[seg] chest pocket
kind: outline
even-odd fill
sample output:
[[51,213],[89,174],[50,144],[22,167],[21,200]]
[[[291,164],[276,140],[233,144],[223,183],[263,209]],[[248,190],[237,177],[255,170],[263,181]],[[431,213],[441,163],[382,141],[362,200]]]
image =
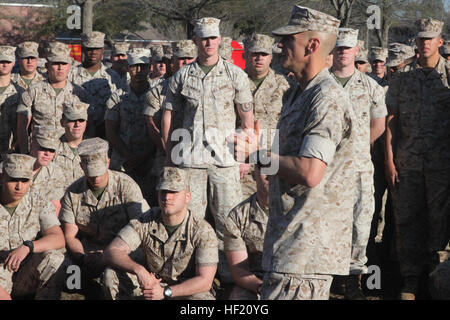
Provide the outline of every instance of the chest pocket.
[[170,272],[170,277],[175,278],[183,274],[192,273],[195,267],[194,258],[194,249],[190,243],[183,241],[179,241],[176,247],[173,257],[171,261]]
[[217,110],[221,110],[228,111],[233,110],[234,104],[235,93],[231,83],[231,80],[227,77],[223,77],[222,81],[219,82],[216,87],[212,92]]
[[187,107],[192,111],[196,110],[198,107],[200,103],[201,99],[201,93],[199,89],[195,88],[192,86],[187,85],[185,86],[184,86],[181,92],[181,96],[182,95]]

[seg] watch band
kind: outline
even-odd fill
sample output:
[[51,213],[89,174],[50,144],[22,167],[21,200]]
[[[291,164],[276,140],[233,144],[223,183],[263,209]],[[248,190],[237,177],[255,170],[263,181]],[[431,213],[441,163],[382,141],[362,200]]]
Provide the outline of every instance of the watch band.
[[23,242],[23,245],[28,247],[30,251],[29,250],[29,254],[32,254],[34,251],[34,245],[32,241],[27,240]]

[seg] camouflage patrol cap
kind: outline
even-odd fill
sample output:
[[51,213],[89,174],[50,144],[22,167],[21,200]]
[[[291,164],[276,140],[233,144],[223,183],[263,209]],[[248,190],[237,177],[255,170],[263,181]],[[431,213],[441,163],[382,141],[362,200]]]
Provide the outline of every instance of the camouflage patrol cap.
[[294,5],[288,25],[272,31],[273,34],[279,36],[289,35],[309,31],[315,31],[329,33],[333,34],[337,36],[340,23],[340,21],[332,16],[319,11],[314,10],[309,8],[296,5]]
[[63,113],[66,119],[73,121],[82,119],[83,120],[88,120],[88,112],[89,104],[84,103],[80,101],[76,102],[70,103],[64,103],[63,106]]
[[370,52],[370,60],[372,61],[379,60],[385,62],[387,58],[388,54],[388,52],[386,48],[378,47],[371,47]]
[[121,55],[127,55],[127,51],[129,50],[130,44],[125,42],[116,42],[118,43],[114,43],[112,47],[112,56]]
[[36,126],[33,128],[33,132],[32,136],[33,138],[39,145],[40,146],[44,148],[56,150],[58,147],[59,143],[60,133],[58,133],[58,131],[53,128],[42,126]]
[[278,47],[278,43],[275,43],[272,47],[272,54],[280,54],[282,53],[282,49]]
[[31,57],[38,58],[39,56],[38,50],[39,44],[35,42],[27,41],[18,45],[17,50],[17,54],[19,58],[26,58]]
[[358,44],[358,35],[359,31],[358,29],[344,28],[339,28],[339,32],[336,43],[336,47],[342,47],[353,48],[357,46]]
[[148,49],[142,48],[133,48],[132,50],[128,51],[128,58],[127,56],[128,65],[143,64],[148,64],[150,63],[149,56],[150,53]]
[[219,56],[221,57],[225,60],[230,60],[232,57],[233,47],[231,46],[232,38],[228,37],[223,37],[219,46]]
[[163,60],[164,56],[164,53],[163,48],[161,45],[157,45],[152,48],[151,49],[152,62],[153,61],[159,62]]
[[32,157],[28,155],[20,154],[2,154],[3,163],[2,164],[2,172],[6,172],[9,177],[20,179],[32,179],[33,175],[33,168],[36,158]]
[[163,44],[163,49],[164,57],[168,59],[172,59],[173,53],[172,46],[171,44],[167,45],[168,44],[164,45]]
[[360,49],[356,57],[355,58],[355,62],[360,62],[369,63],[368,54],[368,50],[364,49]]
[[254,34],[244,39],[244,48],[246,52],[259,53],[265,53],[271,55],[273,51],[273,47],[275,39],[269,36],[261,34]]
[[164,167],[163,172],[160,178],[160,181],[155,190],[166,190],[170,191],[177,192],[184,190],[189,186],[189,175],[187,170],[175,167]]
[[391,43],[389,49],[389,53],[388,58],[385,65],[388,67],[394,67],[399,65],[408,59],[411,58],[415,56],[415,52],[413,47],[400,43]]
[[12,46],[0,46],[0,61],[4,61],[13,62],[15,61],[15,54],[16,48]]
[[193,41],[191,40],[183,40],[172,43],[173,51],[173,55],[178,58],[195,58],[197,55],[197,48]]
[[444,48],[444,55],[450,55],[450,40],[446,40],[448,41],[445,41]]
[[85,170],[85,174],[89,177],[95,177],[103,175],[107,171],[108,167],[108,152],[109,146],[108,142],[100,138],[99,137],[84,140],[79,144],[78,149],[78,153],[80,157],[81,161],[82,168]]
[[95,31],[94,31],[89,34],[82,33],[81,38],[83,47],[88,48],[104,48],[104,44],[105,34],[101,32]]
[[202,38],[215,37],[219,37],[220,35],[220,28],[219,30],[220,19],[215,18],[211,17],[207,17],[199,19],[198,19],[193,22],[194,26],[194,33],[195,33],[197,37]]
[[417,20],[415,24],[418,29],[418,34],[417,32],[416,38],[434,38],[438,36],[442,33],[443,25],[444,27],[444,22],[443,22],[430,18],[426,19],[421,19]]
[[52,62],[72,63],[72,59],[70,55],[70,48],[66,44],[59,42],[50,42],[46,50],[47,54],[47,61]]

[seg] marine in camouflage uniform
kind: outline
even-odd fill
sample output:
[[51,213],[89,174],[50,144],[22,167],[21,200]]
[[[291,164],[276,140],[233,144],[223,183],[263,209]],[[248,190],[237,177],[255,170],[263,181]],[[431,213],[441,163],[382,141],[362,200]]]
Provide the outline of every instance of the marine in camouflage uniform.
[[[0,286],[9,294],[15,297],[26,296],[30,294],[35,294],[35,299],[59,299],[61,283],[57,277],[56,272],[65,257],[60,250],[64,245],[64,240],[60,225],[53,206],[49,203],[33,197],[25,190],[20,191],[24,191],[24,195],[16,207],[8,207],[3,202],[0,206]],[[33,172],[33,165],[36,159],[27,155],[12,154],[3,156],[3,172],[1,192],[3,195],[6,191],[6,183],[12,183],[12,179],[31,180]],[[20,261],[20,267],[7,257],[25,249],[27,254],[25,259]],[[28,253],[39,243],[40,247],[44,246],[51,249],[41,252],[33,249],[33,254]],[[42,233],[41,237],[37,239],[38,233]],[[16,187],[16,191],[23,187]]]
[[39,127],[35,127],[33,131],[33,137],[30,155],[37,158],[33,168],[33,177],[29,192],[31,193],[32,197],[40,198],[47,202],[51,202],[54,204],[57,214],[59,214],[60,206],[60,200],[64,194],[64,174],[61,168],[56,163],[50,162],[52,161],[59,142],[58,138],[59,136],[53,128]]
[[[253,116],[253,101],[247,76],[242,70],[219,57],[218,53],[207,53],[205,49],[200,46],[202,41],[215,42],[211,45],[218,47],[220,40],[219,19],[211,18],[203,18],[195,21],[195,42],[199,49],[197,61],[180,69],[171,79],[163,107],[164,111],[163,120],[163,135],[166,125],[178,121],[181,113],[183,118],[181,127],[183,130],[174,131],[174,135],[180,133],[185,135],[182,143],[171,142],[174,146],[173,152],[178,155],[180,147],[182,156],[172,160],[172,150],[169,146],[166,151],[173,163],[189,169],[190,173],[192,197],[189,208],[199,218],[203,218],[208,204],[213,217],[219,241],[220,256],[219,273],[223,282],[231,281],[223,254],[223,228],[224,220],[229,211],[243,199],[239,179],[239,166],[235,161],[226,141],[227,136],[234,133],[236,129],[236,109],[241,120],[241,125],[244,130],[252,130],[254,125]],[[207,63],[207,55],[210,55],[209,60],[216,59],[216,64],[203,67],[202,63]],[[164,140],[180,140],[175,135]]]
[[167,74],[167,70],[169,61],[167,57],[164,53],[163,47],[161,45],[157,45],[151,48],[151,55],[152,71],[149,77],[149,81],[151,89],[166,80],[170,76]]
[[[199,300],[215,300],[211,287],[218,261],[218,245],[217,238],[211,226],[203,219],[197,218],[195,214],[187,209],[187,201],[180,211],[169,215],[177,215],[176,225],[169,224],[168,215],[166,207],[154,208],[137,219],[132,220],[128,225],[119,232],[118,236],[107,250],[117,247],[117,239],[126,248],[126,252],[131,252],[140,247],[145,254],[145,268],[157,277],[161,279],[161,283],[156,283],[160,290],[161,286],[166,288],[170,286],[176,292],[176,287],[184,286],[184,290],[189,290],[187,281],[192,281],[202,274],[203,279],[197,279],[198,282],[202,281],[209,287],[208,291],[179,296],[174,294],[174,299]],[[125,299],[134,296],[143,296],[136,274],[126,273],[120,269],[106,269],[104,277],[109,298],[118,299]],[[187,171],[173,167],[166,167],[161,178],[161,182],[157,187],[161,205],[166,199],[165,193],[189,194]],[[108,259],[114,265],[117,260],[121,261],[125,259],[117,257]],[[113,257],[114,253],[107,252],[106,257]],[[176,198],[170,196],[170,200],[178,203]],[[166,292],[158,298],[168,297]],[[208,267],[206,272],[201,268]],[[184,196],[180,201],[185,201]]]
[[[16,110],[19,103],[20,95],[23,91],[23,89],[11,80],[10,80],[7,86],[0,88],[0,153],[5,153],[13,148],[16,140],[16,127],[17,121]],[[15,60],[15,48],[11,46],[0,46],[0,61],[9,62],[9,68],[12,70]],[[8,76],[11,78],[11,71],[8,73],[1,76]]]
[[380,74],[377,74],[377,65],[380,64],[384,65],[386,61],[388,55],[388,51],[386,48],[378,47],[371,47],[369,55],[369,59],[371,64],[372,70],[372,72],[368,74],[370,76],[381,86],[387,90],[388,82],[387,72],[385,67],[382,68],[384,68],[384,72],[382,76],[380,78]]
[[35,42],[27,42],[29,41],[19,44],[16,51],[18,56],[19,60],[36,59],[36,69],[30,71],[28,70],[26,71],[31,73],[33,77],[31,79],[28,77],[24,77],[24,73],[21,69],[19,73],[14,73],[12,76],[12,81],[25,90],[31,85],[38,82],[42,81],[46,78],[37,71],[37,61],[39,58],[38,48],[39,44]]
[[[63,109],[63,104],[77,103],[86,99],[86,94],[83,88],[70,82],[66,79],[59,79],[57,75],[52,75],[49,69],[49,79],[32,85],[21,95],[20,103],[17,108],[18,118],[18,132],[23,134],[18,136],[20,150],[23,154],[28,152],[28,141],[29,137],[28,132],[31,123],[31,129],[35,126],[43,126],[51,128],[57,131],[60,135],[64,135],[64,130],[61,126],[60,121],[62,117]],[[70,64],[70,50],[67,45],[60,43],[55,43],[49,50],[47,57],[48,62],[57,65],[61,63],[65,65]],[[65,82],[65,87],[55,89],[52,85],[57,82]]]
[[111,70],[117,73],[120,79],[120,83],[117,87],[119,89],[126,90],[129,84],[130,80],[130,76],[127,70],[127,51],[129,50],[130,44],[125,42],[119,42],[113,44],[111,55],[111,59],[112,63]]
[[59,138],[59,142],[53,161],[55,163],[61,168],[64,174],[64,191],[75,181],[84,176],[84,173],[80,165],[81,161],[77,148],[79,144],[83,140],[83,136],[86,128],[86,122],[88,118],[88,114],[87,112],[89,105],[81,102],[80,103],[70,104],[64,104],[63,109],[63,117],[60,122],[65,129],[65,134]]
[[[159,179],[162,173],[166,158],[165,149],[162,144],[161,128],[162,112],[162,106],[166,96],[170,78],[168,78],[154,87],[149,91],[146,94],[143,113],[146,117],[147,121],[147,128],[155,146],[157,148],[150,173],[151,194],[152,196],[150,202],[151,205],[157,205],[157,196],[156,187],[159,183]],[[185,65],[193,62],[197,55],[197,48],[192,40],[180,40],[172,44],[173,46],[174,72],[176,72]],[[177,124],[173,125],[180,128],[182,119],[180,119]]]
[[[106,103],[111,96],[121,85],[121,80],[118,74],[104,65],[101,60],[101,56],[103,55],[105,34],[95,31],[88,35],[82,33],[82,46],[85,53],[85,59],[81,65],[74,69],[69,78],[72,83],[82,87],[86,90],[86,94],[88,98],[85,102],[89,102],[90,106],[88,112],[89,116],[88,129],[88,134],[103,138],[105,137],[104,118],[106,107]],[[93,56],[98,60],[93,61],[87,56],[94,52]]]
[[[275,36],[282,36],[281,45],[286,57],[282,64],[295,73],[308,71],[296,66],[298,57],[294,58],[287,53],[302,40],[307,44],[308,35],[305,31],[320,32],[324,40],[316,53],[316,68],[323,68],[309,81],[299,82],[299,87],[289,98],[283,106],[278,125],[279,156],[261,149],[258,151],[259,159],[269,158],[271,164],[275,162],[281,165],[286,161],[294,161],[299,168],[309,167],[309,170],[280,168],[275,175],[271,176],[269,185],[270,211],[264,243],[262,264],[265,271],[261,293],[261,299],[328,299],[333,275],[346,275],[349,271],[352,237],[352,222],[355,190],[354,177],[354,169],[355,117],[351,101],[344,89],[338,85],[329,72],[326,65],[326,55],[334,46],[340,21],[333,17],[318,11],[299,6],[294,6],[288,25],[272,32]],[[303,176],[296,179],[292,176]]]
[[360,299],[364,298],[359,282],[358,276],[368,273],[366,250],[369,239],[374,211],[374,182],[373,178],[374,170],[371,159],[370,146],[385,130],[385,118],[387,113],[384,90],[371,78],[354,67],[354,61],[349,65],[346,60],[342,61],[339,57],[345,53],[352,61],[356,55],[357,47],[358,30],[347,28],[340,28],[335,48],[333,52],[334,61],[331,73],[348,94],[352,102],[356,117],[356,121],[354,126],[355,136],[355,148],[358,152],[355,161],[355,176],[354,181],[356,188],[353,216],[352,247],[352,257],[350,265],[350,275],[347,279],[346,288],[346,299]]
[[257,165],[252,172],[252,176],[257,186],[257,192],[252,195],[234,208],[227,217],[225,221],[224,242],[224,247],[230,267],[232,275],[235,269],[238,278],[234,277],[235,285],[229,297],[230,300],[258,300],[260,296],[260,291],[264,272],[262,266],[263,247],[269,212],[269,186],[268,177],[261,174],[260,169]]
[[[78,145],[78,151],[85,176],[77,180],[69,187],[61,201],[61,208],[60,219],[64,227],[67,246],[71,257],[64,262],[66,266],[74,263],[80,266],[82,273],[82,288],[90,287],[94,279],[93,290],[101,290],[98,286],[98,281],[105,268],[103,261],[103,251],[125,225],[132,219],[137,217],[149,208],[137,184],[126,174],[114,171],[108,169],[108,143],[100,138],[86,139]],[[94,185],[99,178],[101,177],[102,185]],[[94,294],[103,295],[98,291]]]
[[[272,145],[272,139],[275,134],[277,123],[280,115],[283,102],[290,95],[290,84],[282,74],[277,73],[269,67],[272,57],[272,50],[274,43],[274,38],[260,34],[255,34],[244,39],[244,44],[246,64],[246,73],[248,74],[250,87],[253,96],[254,106],[254,115],[255,121],[260,120],[261,133],[263,134],[262,143],[266,144],[268,150]],[[256,184],[249,172],[241,181],[241,185],[243,196],[246,199],[256,191]],[[261,67],[256,68],[256,63],[267,63],[263,71]]]
[[[414,299],[418,291],[420,277],[429,274],[439,262],[438,251],[443,250],[448,243],[449,235],[449,222],[450,155],[449,122],[450,116],[449,63],[437,51],[442,42],[441,34],[444,23],[430,18],[416,21],[419,31],[416,42],[419,50],[419,58],[396,74],[390,86],[386,100],[388,108],[388,133],[386,141],[386,170],[390,183],[395,185],[392,190],[393,194],[396,229],[397,251],[403,283],[401,294],[402,299]],[[424,43],[428,43],[429,51],[423,52]],[[394,140],[390,140],[391,134]]]
[[111,169],[125,172],[137,182],[143,192],[144,198],[150,199],[152,190],[149,185],[150,173],[152,162],[151,156],[155,153],[152,141],[146,128],[146,119],[143,113],[147,92],[151,89],[147,79],[149,68],[149,59],[143,53],[143,49],[134,49],[128,53],[128,64],[130,69],[131,81],[126,91],[118,91],[113,93],[111,98],[107,102],[107,109],[105,113],[106,134],[109,141],[113,148],[110,167]]

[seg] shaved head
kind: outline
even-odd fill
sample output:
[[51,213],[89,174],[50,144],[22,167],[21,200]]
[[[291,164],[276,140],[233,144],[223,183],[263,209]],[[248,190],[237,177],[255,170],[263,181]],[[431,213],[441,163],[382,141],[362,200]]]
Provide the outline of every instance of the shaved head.
[[322,58],[326,59],[330,53],[332,53],[333,50],[336,44],[337,36],[332,34],[320,32],[312,31],[308,31],[304,33],[311,39],[315,38],[319,39],[320,43],[321,44],[319,49],[320,55]]

